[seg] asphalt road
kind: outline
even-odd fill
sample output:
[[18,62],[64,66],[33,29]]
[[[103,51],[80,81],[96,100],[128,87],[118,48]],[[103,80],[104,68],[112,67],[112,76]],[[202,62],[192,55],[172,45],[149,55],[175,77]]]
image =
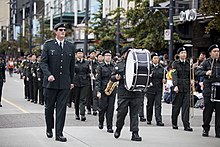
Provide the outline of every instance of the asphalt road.
[[[211,137],[207,138],[201,137],[202,127],[201,129],[202,121],[202,109],[194,109],[194,117],[190,119],[191,125],[195,131],[191,133],[183,131],[181,119],[179,119],[179,125],[180,127],[178,131],[171,129],[171,105],[163,103],[162,114],[165,125],[164,127],[157,127],[154,120],[151,125],[147,125],[146,122],[140,122],[140,133],[143,138],[143,141],[139,143],[130,142],[129,123],[129,115],[126,119],[125,128],[122,133],[122,137],[117,140],[113,138],[112,134],[106,133],[106,129],[100,130],[97,128],[98,120],[98,116],[88,115],[86,116],[87,118],[86,122],[83,122],[75,120],[74,108],[67,108],[67,114],[64,134],[69,138],[67,144],[61,144],[67,146],[98,146],[102,147],[109,146],[157,146],[171,146],[175,145],[184,146],[211,146],[216,147],[220,145],[220,139],[214,137],[214,128],[212,127],[210,134]],[[40,144],[42,146],[57,146],[61,145],[53,140],[48,140],[45,135],[44,106],[32,103],[24,99],[23,88],[24,90],[23,80],[19,79],[19,75],[15,74],[12,78],[7,75],[7,81],[4,85],[3,90],[2,108],[0,108],[0,146],[36,146]],[[214,126],[214,118],[213,116],[212,126]],[[114,124],[116,119],[116,113],[115,111]],[[15,140],[12,143],[11,139]],[[23,143],[22,140],[26,140]]]

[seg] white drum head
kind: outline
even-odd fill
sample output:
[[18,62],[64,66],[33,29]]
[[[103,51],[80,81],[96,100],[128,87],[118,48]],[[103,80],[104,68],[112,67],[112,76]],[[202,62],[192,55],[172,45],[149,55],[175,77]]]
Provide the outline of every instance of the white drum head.
[[126,84],[128,90],[129,89],[133,86],[132,85],[134,77],[134,58],[132,53],[132,49],[131,51],[129,51],[127,56],[126,63],[125,78],[126,76],[125,81]]

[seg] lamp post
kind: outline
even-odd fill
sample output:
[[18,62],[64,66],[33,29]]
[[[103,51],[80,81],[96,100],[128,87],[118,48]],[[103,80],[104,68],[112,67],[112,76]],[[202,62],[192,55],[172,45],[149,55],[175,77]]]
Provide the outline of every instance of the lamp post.
[[170,33],[169,48],[169,60],[173,60],[173,25],[174,27],[173,18],[173,0],[170,0],[169,11],[169,25]]
[[86,6],[85,21],[85,31],[84,46],[84,50],[86,55],[87,55],[88,49],[88,28],[87,30],[88,26],[89,14],[88,15],[89,11],[89,0],[86,0]]
[[119,10],[120,6],[120,0],[118,0],[118,12],[117,25],[116,39],[116,53],[119,53],[119,49],[120,39],[120,8]]

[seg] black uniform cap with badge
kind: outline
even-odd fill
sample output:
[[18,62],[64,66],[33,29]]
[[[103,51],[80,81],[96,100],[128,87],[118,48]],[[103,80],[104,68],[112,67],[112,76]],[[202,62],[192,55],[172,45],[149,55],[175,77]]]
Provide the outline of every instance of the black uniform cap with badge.
[[102,56],[107,56],[105,55],[111,56],[112,54],[113,53],[109,50],[105,50],[102,54]]
[[178,54],[182,51],[187,51],[185,47],[181,47],[177,50],[177,54]]
[[63,27],[61,28],[66,28],[66,25],[63,23],[59,23],[54,26],[54,30],[56,31],[60,28]]
[[82,52],[83,54],[83,50],[84,49],[80,48],[76,50],[75,53]]
[[213,49],[218,48],[219,50],[219,46],[216,44],[211,45],[208,49],[208,53],[210,53]]
[[92,49],[89,51],[89,55],[94,52],[96,52],[96,49]]
[[154,56],[158,56],[159,57],[158,53],[154,52],[151,53],[151,58],[152,60]]

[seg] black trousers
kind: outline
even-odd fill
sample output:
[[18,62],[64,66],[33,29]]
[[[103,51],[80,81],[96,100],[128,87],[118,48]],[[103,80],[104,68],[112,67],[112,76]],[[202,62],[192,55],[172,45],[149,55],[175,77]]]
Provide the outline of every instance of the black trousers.
[[220,135],[220,102],[212,102],[210,101],[210,97],[206,97],[205,95],[204,100],[204,107],[205,105],[203,112],[203,123],[202,128],[203,126],[204,130],[209,131],[210,129],[210,124],[212,117],[212,115],[215,109],[215,131],[216,135]]
[[139,131],[139,126],[138,128],[139,123],[138,119],[138,115],[141,102],[141,99],[139,98],[118,98],[118,102],[117,115],[116,127],[120,129],[122,129],[124,125],[125,118],[128,112],[128,107],[130,110],[130,131],[135,132],[135,131]]
[[82,87],[74,87],[75,91],[75,97],[74,95],[75,101],[75,114],[77,115],[81,114],[80,115],[84,116],[85,114],[85,110],[86,100],[88,96],[89,86],[86,86]]
[[38,81],[38,85],[39,95],[39,103],[44,104],[44,100],[43,89],[43,82],[42,81]]
[[140,103],[139,113],[139,117],[144,117],[144,95],[141,99],[140,97],[141,105]]
[[35,103],[39,102],[38,101],[38,93],[39,89],[38,85],[38,81],[33,81],[33,98]]
[[34,97],[33,86],[33,81],[30,77],[28,83],[29,96],[28,99],[32,100],[33,101],[34,101]]
[[178,116],[180,112],[181,107],[182,109],[182,119],[184,128],[189,127],[190,127],[189,118],[190,101],[190,93],[188,92],[179,92],[176,96],[172,104],[172,114],[171,119],[172,117],[172,123],[173,125],[177,125],[178,117]]
[[0,103],[1,105],[2,94],[3,82],[3,80],[0,80]]
[[161,110],[162,108],[161,103],[162,97],[162,93],[163,92],[159,91],[155,94],[153,94],[147,93],[147,107],[146,105],[147,109],[147,121],[152,121],[153,109],[154,106],[155,108],[155,118],[157,123],[162,122]]
[[114,110],[115,99],[116,93],[114,90],[111,95],[108,96],[103,93],[101,93],[101,97],[99,101],[99,109],[100,107],[99,114],[99,123],[103,123],[104,122],[105,114],[106,116],[107,129],[112,129]]
[[91,111],[91,107],[93,102],[93,93],[91,85],[89,85],[89,92],[87,93],[89,93],[86,100],[86,106],[88,111]]
[[53,129],[54,127],[54,109],[56,104],[56,126],[55,132],[56,130],[56,136],[64,135],[62,134],[63,130],[65,121],[66,113],[67,102],[69,95],[69,89],[52,89],[44,88],[45,107],[45,116],[47,129]]
[[26,79],[25,77],[24,82],[24,90],[25,98],[28,99],[29,99],[29,83]]

